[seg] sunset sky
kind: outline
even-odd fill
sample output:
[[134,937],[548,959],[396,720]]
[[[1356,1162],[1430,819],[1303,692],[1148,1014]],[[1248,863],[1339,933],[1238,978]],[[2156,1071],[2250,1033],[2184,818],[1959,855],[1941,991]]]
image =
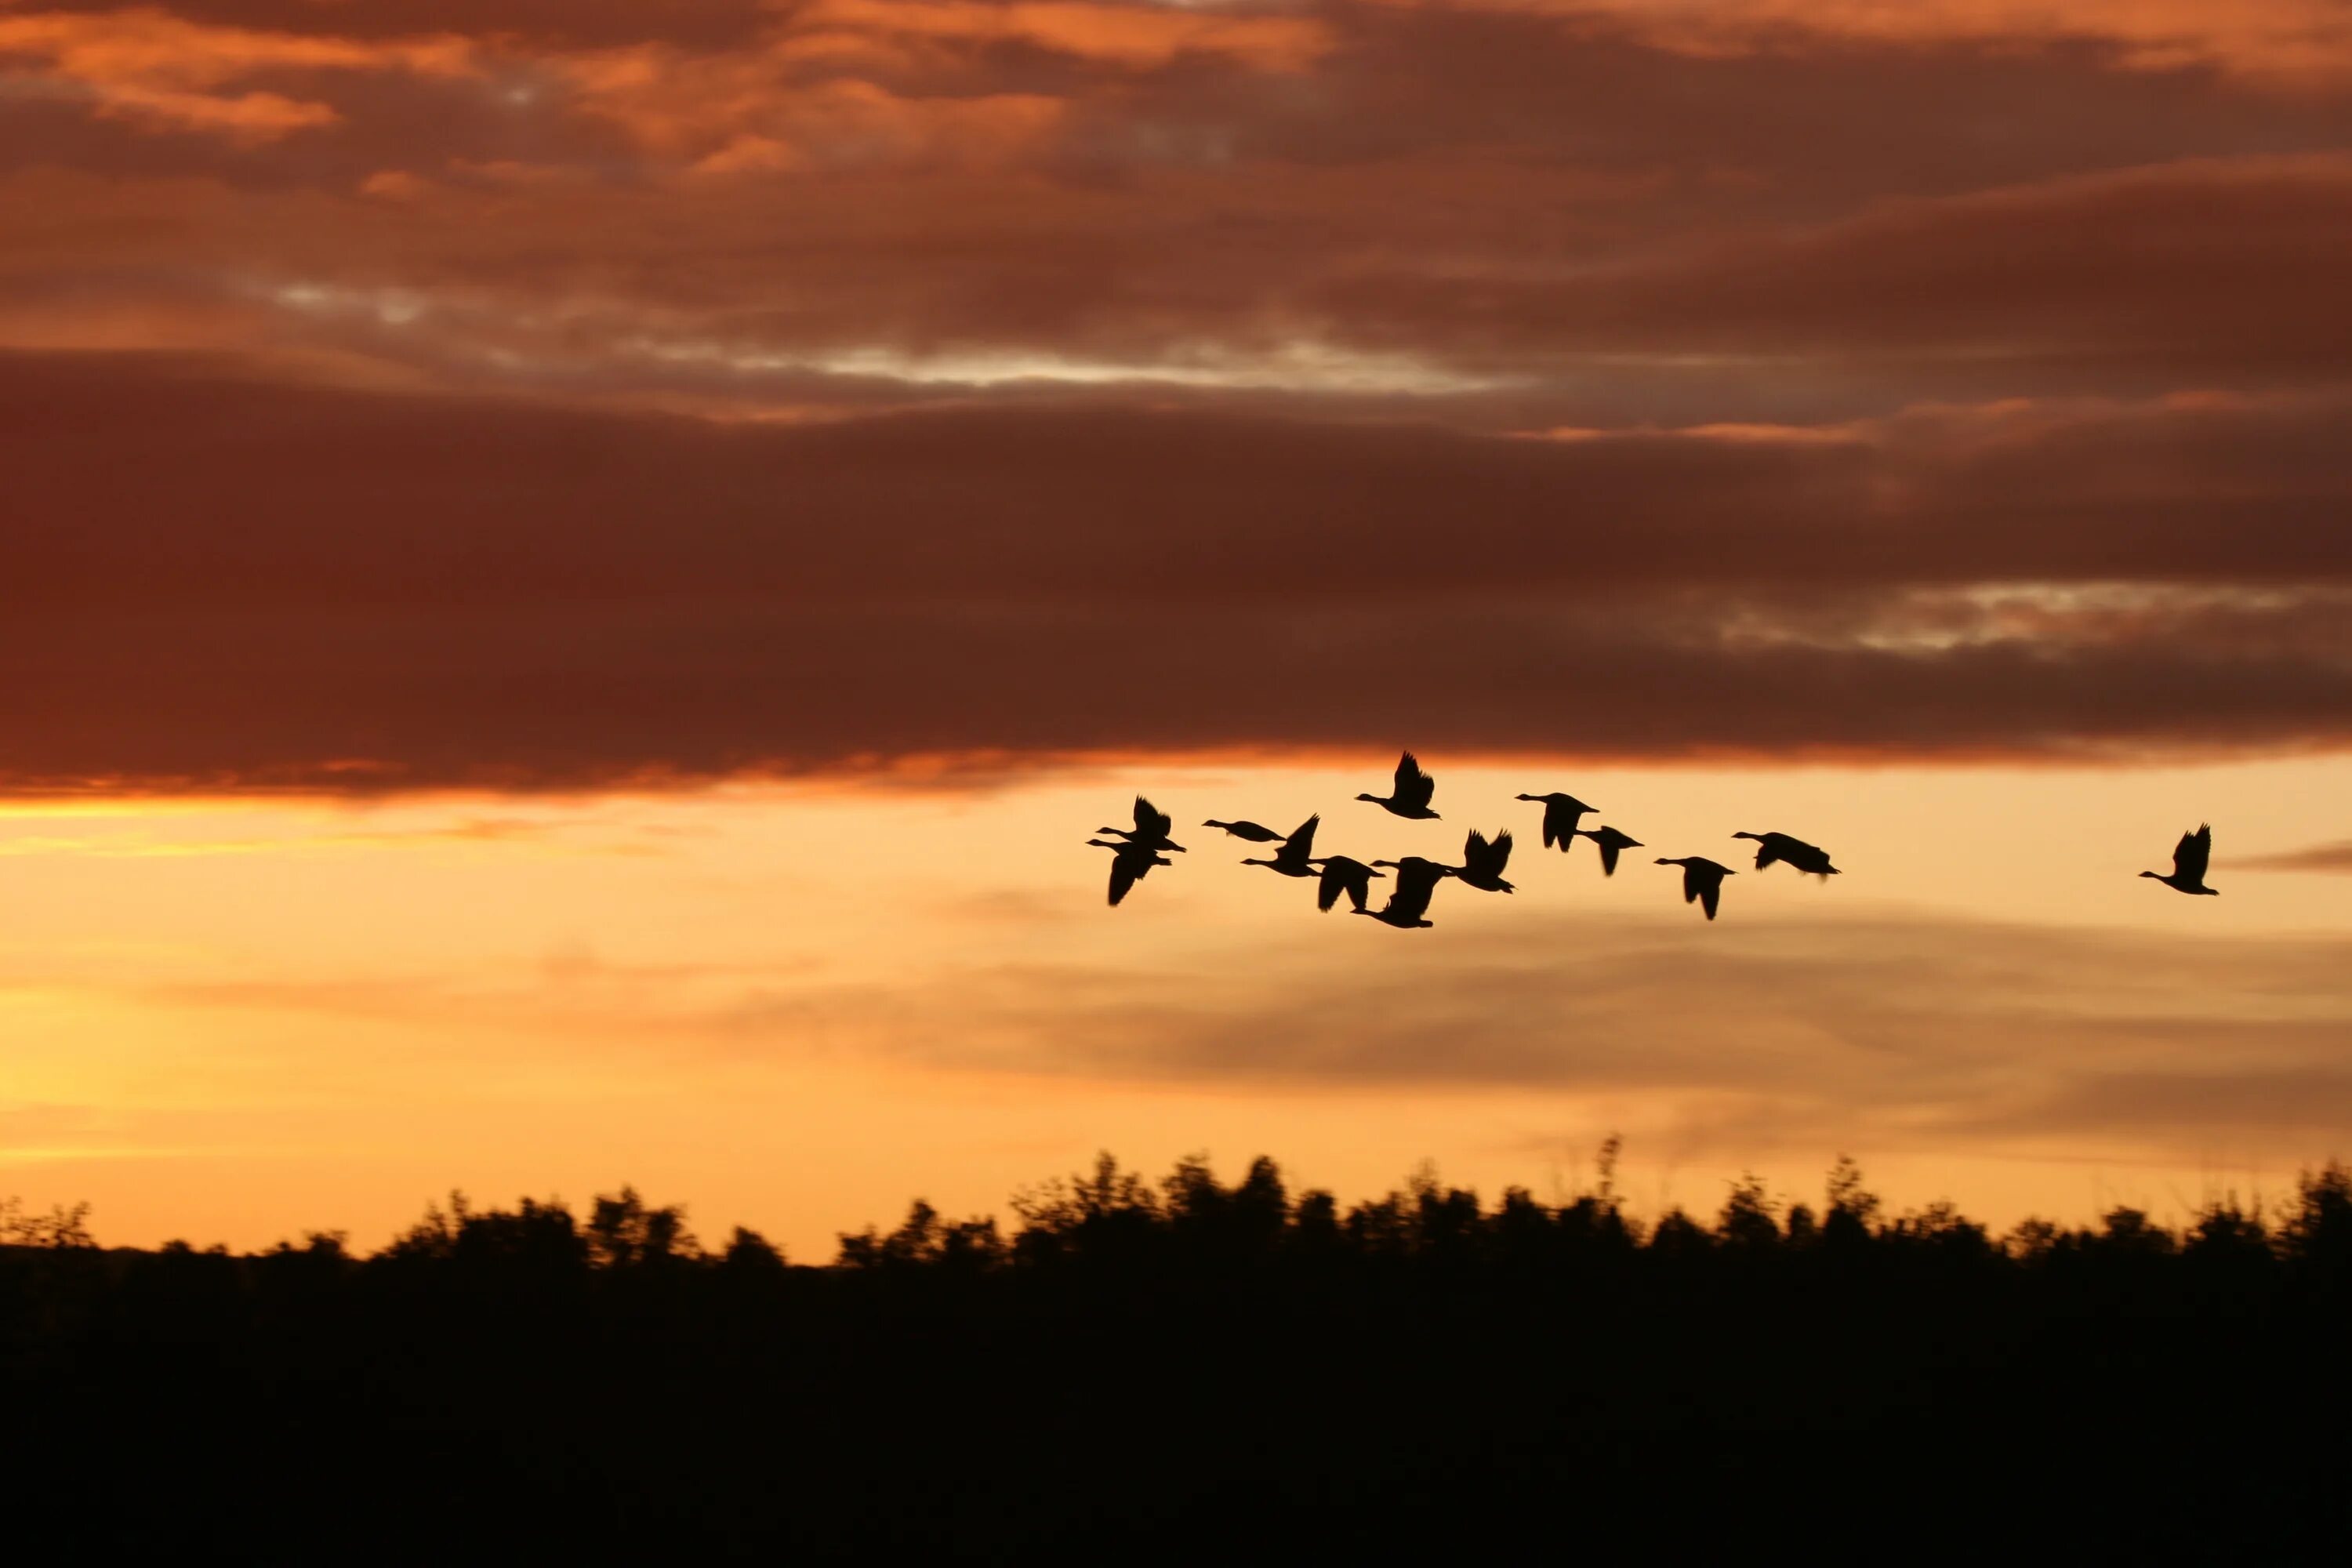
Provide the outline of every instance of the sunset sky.
[[[998,0],[0,0],[0,1196],[91,1204],[101,1240],[263,1243],[320,1226],[375,1247],[443,1190],[584,1197],[631,1180],[712,1235],[750,1223],[808,1262],[915,1195],[968,1213],[1108,1148],[1150,1170],[1201,1149],[1230,1173],[1259,1151],[1351,1199],[1426,1160],[1459,1183],[1572,1190],[1615,1131],[1636,1207],[1713,1209],[1744,1167],[1801,1197],[1848,1151],[1899,1205],[1948,1196],[1992,1222],[2276,1193],[2352,1137],[2352,6],[2325,0],[1342,0],[1293,5]],[[1425,932],[1332,915],[1199,821],[1319,811],[1328,850],[1448,857],[1470,826],[1519,834],[1510,899],[1442,887]],[[1652,856],[1732,853],[1764,828],[1827,844],[1843,877],[1737,876],[1709,926]],[[1192,850],[1110,911],[1090,834],[1145,792]],[[1571,790],[1648,846],[1604,880],[1590,847],[1547,856],[1518,791]],[[2135,877],[2210,818],[2220,899],[2186,899]],[[1407,745],[1437,773],[1439,823],[1403,823],[1365,805]]]

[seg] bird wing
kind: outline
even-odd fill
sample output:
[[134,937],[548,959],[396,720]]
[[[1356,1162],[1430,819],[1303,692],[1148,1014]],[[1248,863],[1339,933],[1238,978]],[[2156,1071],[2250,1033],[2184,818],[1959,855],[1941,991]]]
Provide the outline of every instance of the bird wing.
[[1433,794],[1434,779],[1423,771],[1412,752],[1406,752],[1402,756],[1395,773],[1392,795],[1400,804],[1408,806],[1426,806]]
[[1598,847],[1605,875],[1612,876],[1617,866],[1621,845],[1617,838],[1612,837],[1604,830],[1592,836]]
[[1172,817],[1160,812],[1144,797],[1139,795],[1134,802],[1134,814],[1137,837],[1146,840],[1156,840],[1165,837],[1172,826]]
[[1802,871],[1825,877],[1832,869],[1828,852],[1819,847],[1786,835],[1775,834],[1769,836],[1776,848],[1779,859]]
[[1113,907],[1118,907],[1148,868],[1148,864],[1123,854],[1114,856],[1111,865],[1108,882],[1108,904]]
[[1686,882],[1696,882],[1696,893],[1707,919],[1711,921],[1716,919],[1721,889],[1720,878],[1711,878],[1701,880],[1699,872],[1694,868],[1686,871]]
[[1761,870],[1783,858],[1778,835],[1768,834],[1759,838],[1755,862],[1755,869]]
[[1542,820],[1542,839],[1544,847],[1549,848],[1558,845],[1564,849],[1569,847],[1562,836],[1562,821],[1564,815],[1557,800],[1547,800]]
[[1471,830],[1465,842],[1464,856],[1465,870],[1483,879],[1499,879],[1506,868],[1511,852],[1511,836],[1507,830],[1500,831],[1492,841],[1475,830]]
[[2174,853],[2175,876],[2193,884],[2201,884],[2210,862],[2211,845],[2211,830],[2209,825],[2202,825],[2193,833],[2184,834]]
[[1472,829],[1466,836],[1463,855],[1464,869],[1474,876],[1485,876],[1497,869],[1493,864],[1493,847],[1481,832]]
[[1284,840],[1280,856],[1301,860],[1311,856],[1314,839],[1319,822],[1319,813],[1309,817]]
[[1319,910],[1328,912],[1335,905],[1340,894],[1347,887],[1347,869],[1341,862],[1335,860],[1326,863],[1319,879],[1317,903]]

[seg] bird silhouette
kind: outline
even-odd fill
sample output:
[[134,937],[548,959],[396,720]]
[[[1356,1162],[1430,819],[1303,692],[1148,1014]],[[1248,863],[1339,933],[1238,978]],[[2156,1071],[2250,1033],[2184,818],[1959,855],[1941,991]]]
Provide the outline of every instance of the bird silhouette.
[[1686,902],[1696,901],[1701,904],[1708,921],[1716,919],[1723,878],[1737,873],[1731,868],[1700,856],[1678,858],[1659,858],[1655,863],[1684,868],[1684,895]]
[[1759,871],[1777,862],[1787,863],[1801,872],[1823,878],[1842,874],[1831,862],[1828,853],[1818,847],[1787,835],[1776,832],[1756,833],[1734,833],[1733,837],[1754,840],[1759,845],[1754,868]]
[[1272,858],[1244,858],[1240,864],[1263,866],[1290,877],[1304,878],[1318,876],[1312,856],[1313,840],[1319,823],[1319,815],[1310,816],[1291,834],[1286,837]]
[[1512,851],[1512,837],[1507,830],[1500,831],[1491,842],[1477,830],[1471,830],[1465,842],[1462,866],[1454,869],[1454,877],[1465,885],[1487,891],[1508,893],[1515,891],[1513,884],[1503,879],[1503,873]]
[[1111,907],[1118,907],[1134,886],[1154,867],[1173,864],[1151,846],[1096,838],[1086,841],[1091,846],[1111,848],[1114,852],[1108,881],[1108,900]]
[[1334,907],[1343,891],[1349,898],[1354,912],[1365,913],[1370,892],[1369,880],[1383,878],[1385,874],[1364,863],[1344,856],[1323,858],[1315,863],[1320,867],[1320,881],[1318,892],[1318,909],[1327,913]]
[[1400,929],[1426,929],[1434,923],[1424,918],[1437,883],[1454,873],[1453,868],[1418,857],[1407,857],[1400,860],[1379,860],[1370,864],[1396,870],[1396,884],[1382,910],[1360,909],[1353,911]]
[[1518,794],[1516,798],[1522,801],[1542,803],[1546,808],[1542,823],[1542,840],[1546,847],[1557,847],[1564,854],[1570,848],[1582,816],[1597,809],[1565,793],[1555,792],[1544,795]]
[[2218,896],[2218,890],[2204,885],[2203,879],[2210,861],[2212,835],[2210,825],[2201,825],[2196,831],[2183,834],[2173,853],[2174,869],[2168,875],[2151,871],[2142,871],[2138,876],[2152,879],[2184,894]]
[[1413,754],[1407,751],[1402,756],[1395,772],[1391,795],[1388,798],[1361,793],[1355,798],[1381,805],[1393,815],[1411,819],[1437,819],[1439,815],[1429,807],[1435,785],[1433,777],[1423,772]]
[[1210,818],[1202,825],[1222,829],[1229,835],[1253,843],[1271,843],[1282,841],[1286,835],[1252,821],[1222,821]]
[[1096,833],[1112,836],[1140,847],[1147,846],[1154,849],[1184,852],[1184,847],[1172,843],[1168,835],[1173,820],[1166,814],[1160,812],[1144,797],[1138,795],[1134,804],[1135,826],[1131,830],[1110,826],[1097,827]]
[[1622,848],[1644,847],[1641,843],[1612,826],[1605,826],[1594,830],[1576,830],[1579,835],[1594,840],[1598,847],[1605,875],[1613,876]]

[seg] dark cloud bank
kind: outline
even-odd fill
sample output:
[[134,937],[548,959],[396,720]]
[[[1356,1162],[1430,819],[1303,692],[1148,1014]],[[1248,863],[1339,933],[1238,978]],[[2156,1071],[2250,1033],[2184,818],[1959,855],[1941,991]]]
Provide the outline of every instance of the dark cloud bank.
[[299,0],[194,0],[142,12],[73,3],[0,8],[0,788],[541,787],[867,768],[943,752],[1023,761],[1160,748],[1389,747],[1633,756],[2127,757],[2342,746],[2352,717],[2351,300],[2339,275],[2352,225],[2352,41],[2260,6],[2158,37],[2103,7],[2055,26],[1741,24],[1699,46],[1638,5],[1545,16],[1502,5],[1003,6],[992,4],[317,5]]
[[178,362],[23,355],[0,362],[0,467],[10,478],[0,651],[15,697],[0,763],[11,783],[583,785],[642,775],[836,768],[909,753],[1386,744],[1667,756],[1710,752],[2061,755],[2341,744],[2352,731],[2352,531],[2332,523],[2352,494],[2341,404],[2100,409],[2003,420],[1920,418],[1826,443],[1636,434],[1557,442],[1383,426],[1086,407],[966,408],[792,427],[259,384]]

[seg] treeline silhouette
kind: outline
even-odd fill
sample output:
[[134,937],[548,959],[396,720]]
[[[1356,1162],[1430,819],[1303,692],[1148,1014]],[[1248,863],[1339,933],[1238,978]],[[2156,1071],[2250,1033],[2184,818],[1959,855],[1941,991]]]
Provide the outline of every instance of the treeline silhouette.
[[260,1253],[100,1248],[81,1211],[0,1210],[0,1394],[13,1493],[71,1521],[85,1547],[170,1549],[215,1541],[323,1551],[337,1538],[404,1552],[866,1552],[894,1546],[963,1553],[1454,1550],[1541,1531],[1555,1554],[1607,1544],[1670,1559],[1740,1543],[1843,1542],[1909,1555],[2081,1542],[2148,1557],[2303,1552],[2347,1543],[2346,1401],[2352,1384],[2352,1173],[2331,1163],[2272,1212],[2219,1201],[2176,1230],[2125,1207],[2088,1228],[2030,1222],[1998,1238],[1947,1205],[1890,1216],[1849,1160],[1832,1169],[1821,1204],[1780,1204],[1744,1177],[1712,1216],[1633,1217],[1614,1191],[1612,1140],[1596,1189],[1552,1205],[1515,1187],[1492,1205],[1428,1175],[1349,1208],[1323,1191],[1294,1194],[1267,1158],[1228,1186],[1196,1157],[1153,1183],[1111,1160],[1015,1195],[1013,1224],[946,1217],[919,1201],[898,1226],[845,1236],[829,1265],[797,1267],[751,1230],[704,1246],[683,1212],[624,1189],[577,1212],[557,1200],[479,1208],[456,1194],[372,1257],[328,1231]]

